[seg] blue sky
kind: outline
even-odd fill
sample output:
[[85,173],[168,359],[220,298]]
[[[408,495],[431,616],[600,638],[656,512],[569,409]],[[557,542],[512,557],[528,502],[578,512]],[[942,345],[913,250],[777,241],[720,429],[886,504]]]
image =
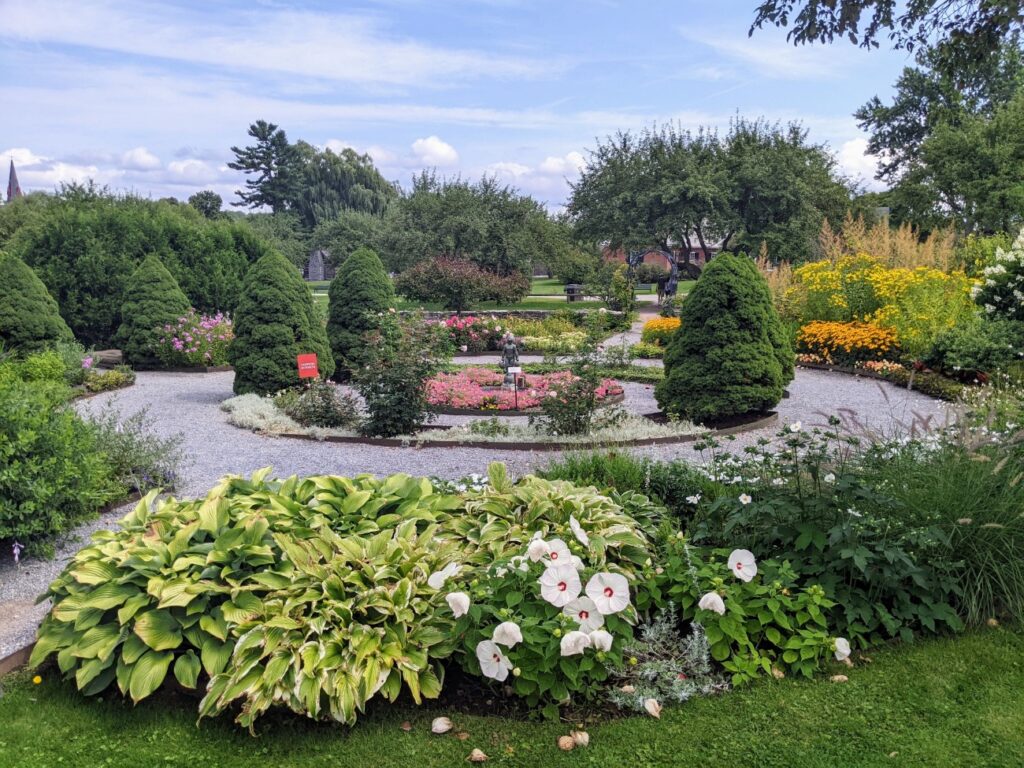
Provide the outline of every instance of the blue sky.
[[242,176],[226,168],[232,144],[245,144],[248,124],[260,117],[282,125],[290,135],[325,147],[353,146],[372,155],[387,177],[407,185],[413,173],[428,165],[447,175],[495,174],[557,209],[597,136],[672,120],[685,127],[726,126],[734,114],[805,123],[812,140],[829,144],[848,173],[870,180],[874,161],[863,154],[865,140],[850,114],[875,93],[886,97],[907,56],[887,50],[864,51],[847,44],[794,48],[779,29],[747,35],[756,0],[632,0],[385,0],[357,2],[132,2],[128,0],[0,0],[0,160],[15,159],[24,188],[51,189],[59,182],[87,178],[144,195],[186,197],[197,189],[212,188],[231,200]]

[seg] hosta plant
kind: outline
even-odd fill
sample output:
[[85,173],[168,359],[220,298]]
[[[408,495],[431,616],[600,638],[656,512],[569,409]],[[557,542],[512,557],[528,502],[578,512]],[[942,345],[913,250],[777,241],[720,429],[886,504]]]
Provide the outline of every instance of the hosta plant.
[[439,610],[444,598],[427,580],[456,556],[454,543],[439,541],[438,524],[461,500],[435,493],[428,480],[399,475],[385,479],[328,477],[269,481],[264,469],[250,479],[226,478],[203,500],[157,502],[150,494],[124,519],[118,532],[99,532],[48,589],[55,606],[41,626],[31,662],[34,667],[55,653],[58,665],[87,694],[97,694],[113,684],[136,702],[153,693],[171,673],[185,687],[196,688],[208,679],[201,714],[215,714],[241,700],[239,722],[248,726],[273,703],[313,717],[327,715],[351,724],[368,699],[377,694],[393,700],[405,686],[416,701],[438,695],[441,683],[439,662],[453,651],[451,615]]

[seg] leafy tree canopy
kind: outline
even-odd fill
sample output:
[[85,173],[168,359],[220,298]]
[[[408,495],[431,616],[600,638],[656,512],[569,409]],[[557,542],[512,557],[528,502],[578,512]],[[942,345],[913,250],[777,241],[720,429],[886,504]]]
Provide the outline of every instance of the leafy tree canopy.
[[212,219],[219,218],[222,214],[221,208],[223,204],[223,200],[221,196],[212,190],[204,190],[191,195],[188,199],[188,204],[200,212],[205,218]]
[[806,131],[796,123],[788,126],[741,119],[734,120],[725,136],[706,129],[694,133],[667,126],[636,135],[624,133],[600,142],[578,182],[573,185],[569,210],[579,236],[629,249],[680,244],[688,248],[721,243],[723,248],[757,252],[764,241],[773,257],[797,261],[809,258],[823,218],[839,221],[851,204],[851,187],[837,172],[835,160],[824,147],[808,143]]
[[549,217],[541,204],[492,178],[485,177],[474,183],[459,178],[441,179],[431,172],[425,171],[414,179],[411,191],[400,198],[386,214],[381,245],[382,259],[390,269],[401,271],[423,260],[439,256],[471,261],[481,268],[504,275],[514,272],[528,272],[532,262],[546,263],[566,241],[559,231],[560,225]]
[[262,120],[258,120],[248,128],[248,135],[255,140],[255,144],[241,148],[233,145],[231,149],[237,160],[228,163],[228,167],[253,177],[245,180],[246,189],[237,191],[240,201],[231,205],[255,208],[266,206],[276,213],[287,209],[294,198],[299,184],[298,173],[299,160],[297,151],[289,142],[285,131],[275,124]]
[[864,47],[877,47],[882,36],[886,35],[897,49],[915,50],[936,43],[943,44],[950,72],[965,64],[985,58],[1004,41],[1018,36],[1024,22],[1024,9],[1018,0],[765,0],[758,6],[750,33],[767,25],[789,28],[788,39],[796,43],[831,42],[837,38],[845,38]]

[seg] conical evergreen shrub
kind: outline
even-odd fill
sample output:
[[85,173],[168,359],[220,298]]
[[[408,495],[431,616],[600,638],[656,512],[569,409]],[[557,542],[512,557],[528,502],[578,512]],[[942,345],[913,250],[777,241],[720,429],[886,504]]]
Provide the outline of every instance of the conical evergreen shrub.
[[685,417],[699,423],[713,422],[749,414],[768,412],[781,401],[785,386],[794,376],[794,355],[771,298],[767,284],[751,260],[743,255],[721,254],[708,263],[696,285],[682,304],[680,329],[673,335],[664,356],[665,376],[655,389],[656,400],[663,411]]
[[322,377],[331,377],[335,367],[324,327],[309,290],[297,269],[281,254],[273,252],[262,257],[250,267],[243,282],[242,294],[234,316],[234,339],[229,350],[229,358],[235,369],[234,390],[236,394],[253,393],[267,395],[298,384],[297,355],[308,353],[317,353],[319,371]]
[[31,268],[18,258],[0,253],[0,340],[5,350],[26,353],[38,351],[61,341],[73,341],[73,334],[59,313],[58,306],[43,283]]
[[334,378],[339,381],[348,381],[352,372],[366,364],[370,352],[365,341],[366,334],[381,327],[381,315],[393,309],[395,297],[393,284],[378,256],[371,249],[363,247],[356,250],[343,263],[329,287],[329,314],[327,331],[336,366]]
[[115,340],[120,345],[126,364],[147,367],[159,366],[161,362],[156,352],[158,341],[166,324],[175,324],[192,306],[173,276],[155,254],[149,254],[129,278],[121,308],[121,321]]

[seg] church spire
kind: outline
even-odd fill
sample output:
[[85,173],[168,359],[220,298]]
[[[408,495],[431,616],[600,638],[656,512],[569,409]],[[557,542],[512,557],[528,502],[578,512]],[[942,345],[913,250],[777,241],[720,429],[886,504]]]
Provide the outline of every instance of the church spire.
[[10,162],[9,179],[7,189],[6,202],[11,202],[14,198],[24,196],[20,186],[12,159]]

